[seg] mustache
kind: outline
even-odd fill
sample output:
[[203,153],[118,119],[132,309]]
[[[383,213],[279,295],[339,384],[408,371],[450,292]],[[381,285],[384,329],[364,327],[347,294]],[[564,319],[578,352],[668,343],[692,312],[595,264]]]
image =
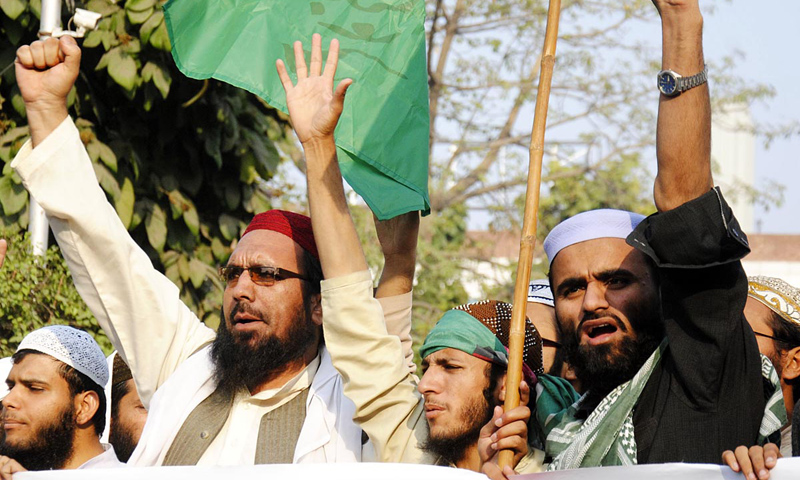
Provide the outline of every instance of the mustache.
[[232,309],[228,316],[228,319],[231,325],[234,323],[235,317],[238,313],[242,313],[254,316],[261,320],[261,321],[265,323],[269,323],[267,319],[265,319],[262,313],[257,310],[249,303],[242,302],[237,300],[233,305]]

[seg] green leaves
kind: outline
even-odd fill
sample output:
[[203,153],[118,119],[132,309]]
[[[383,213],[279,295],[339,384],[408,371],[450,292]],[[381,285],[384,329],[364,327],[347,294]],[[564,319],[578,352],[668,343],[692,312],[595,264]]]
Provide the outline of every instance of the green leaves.
[[166,243],[167,237],[167,221],[166,216],[163,210],[158,204],[151,202],[145,221],[145,224],[148,240],[151,246],[159,252],[162,252]]
[[18,182],[14,182],[11,175],[0,178],[0,201],[5,215],[10,216],[19,212],[25,207],[28,197],[27,190]]
[[148,62],[142,70],[142,80],[146,82],[152,81],[161,94],[163,98],[167,97],[172,80],[168,71],[167,71],[157,64],[153,62]]
[[133,185],[130,178],[124,178],[119,197],[115,202],[115,208],[120,219],[126,228],[130,228],[133,218],[135,202],[135,197]]
[[44,258],[35,257],[30,253],[31,247],[26,235],[7,229],[0,229],[0,238],[6,238],[9,242],[8,252],[3,266],[0,271],[0,356],[7,357],[14,353],[19,343],[26,334],[45,325],[54,324],[70,325],[87,331],[95,338],[107,354],[112,350],[110,343],[102,332],[75,288],[67,267],[56,246],[51,246]]
[[[294,146],[286,135],[287,121],[247,92],[215,81],[199,82],[180,75],[174,64],[160,2],[152,0],[88,0],[86,8],[104,14],[97,30],[89,32],[82,45],[83,55],[81,73],[68,101],[70,114],[74,118],[100,184],[126,228],[159,269],[179,287],[181,298],[200,318],[215,324],[219,319],[223,287],[215,271],[218,264],[226,262],[243,229],[255,213],[271,207],[273,192],[283,192],[281,187],[267,187],[282,157],[273,142],[281,142],[281,152]],[[0,97],[3,108],[0,123],[0,166],[7,165],[0,176],[0,228],[6,224],[12,234],[26,229],[28,195],[8,166],[28,136],[23,103],[11,72],[0,80]],[[32,20],[36,1],[20,0],[26,8],[15,21],[4,17],[0,27],[9,45],[0,54],[10,62],[22,39],[35,39],[38,22]],[[10,297],[26,298],[30,291],[18,281]],[[78,316],[88,314],[71,304]]]
[[15,20],[25,11],[27,6],[26,3],[21,0],[0,0],[0,7],[3,11],[11,20]]
[[121,48],[117,47],[107,52],[107,67],[109,75],[114,81],[127,90],[133,90],[136,85],[137,71],[136,62],[132,56],[121,49]]

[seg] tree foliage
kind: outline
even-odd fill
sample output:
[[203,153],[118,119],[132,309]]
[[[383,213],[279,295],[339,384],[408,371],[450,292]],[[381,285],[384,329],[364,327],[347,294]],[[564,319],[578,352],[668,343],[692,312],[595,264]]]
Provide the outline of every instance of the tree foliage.
[[[281,149],[297,155],[284,117],[251,94],[217,81],[200,82],[182,76],[173,62],[161,2],[154,0],[89,0],[84,7],[103,15],[97,30],[90,32],[82,42],[83,53],[80,76],[67,102],[94,165],[96,176],[126,227],[159,269],[181,288],[182,300],[213,326],[219,319],[222,286],[217,277],[216,265],[225,262],[251,215],[269,209],[281,191],[268,183],[281,159]],[[2,225],[20,231],[27,226],[27,194],[8,166],[28,135],[24,107],[11,68],[1,77],[0,158],[6,163],[0,182],[0,203],[3,209]],[[38,0],[2,0],[2,43],[0,49],[0,64],[10,64],[18,47],[35,40],[41,6]],[[69,14],[64,7],[64,26]]]
[[0,237],[6,238],[9,242],[8,253],[0,273],[0,341],[0,357],[10,356],[27,333],[50,324],[59,324],[68,325],[87,331],[95,338],[106,353],[110,353],[112,346],[81,299],[75,288],[65,262],[56,246],[51,246],[42,258],[31,255],[27,234],[0,230]]

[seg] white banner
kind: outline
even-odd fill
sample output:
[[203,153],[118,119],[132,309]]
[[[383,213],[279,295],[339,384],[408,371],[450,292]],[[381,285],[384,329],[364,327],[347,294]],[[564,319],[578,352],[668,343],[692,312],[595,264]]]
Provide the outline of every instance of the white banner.
[[[164,467],[28,472],[14,475],[14,480],[219,480],[275,479],[302,480],[486,480],[485,475],[453,468],[422,465],[368,463],[354,464],[344,464],[265,465],[234,467]],[[682,464],[677,463],[628,467],[592,468],[516,476],[512,480],[737,480],[744,480],[743,475],[732,472],[729,468],[716,465]],[[780,459],[776,468],[771,471],[771,480],[800,480],[800,458]]]
[[[610,467],[570,470],[515,476],[512,480],[658,480],[746,480],[742,474],[734,472],[726,466],[699,464],[672,463],[664,464],[641,465],[630,467]],[[770,480],[800,480],[800,457],[796,458],[779,459],[777,465],[770,473]]]

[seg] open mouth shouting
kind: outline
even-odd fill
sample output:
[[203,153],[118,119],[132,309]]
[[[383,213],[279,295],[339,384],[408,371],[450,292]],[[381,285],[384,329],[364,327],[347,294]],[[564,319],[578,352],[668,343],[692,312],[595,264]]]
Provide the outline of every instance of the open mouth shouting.
[[605,318],[589,320],[583,322],[580,328],[581,342],[590,345],[600,345],[611,341],[616,337],[623,334],[622,330],[619,328],[617,320],[611,317],[603,317]]

